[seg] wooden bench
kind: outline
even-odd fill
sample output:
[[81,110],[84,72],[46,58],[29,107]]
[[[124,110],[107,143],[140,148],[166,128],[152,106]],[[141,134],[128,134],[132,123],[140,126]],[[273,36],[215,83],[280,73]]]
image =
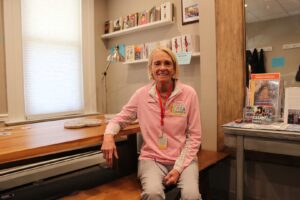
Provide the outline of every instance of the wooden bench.
[[[94,188],[82,191],[62,198],[64,200],[114,200],[112,199],[119,200],[139,200],[141,192],[141,186],[136,174],[131,174],[133,175],[126,176],[111,182],[98,186]],[[199,168],[199,172],[201,173],[221,161],[228,157],[229,155],[228,153],[211,151],[206,150],[202,150],[198,152]],[[200,175],[200,191],[202,183],[201,176]]]

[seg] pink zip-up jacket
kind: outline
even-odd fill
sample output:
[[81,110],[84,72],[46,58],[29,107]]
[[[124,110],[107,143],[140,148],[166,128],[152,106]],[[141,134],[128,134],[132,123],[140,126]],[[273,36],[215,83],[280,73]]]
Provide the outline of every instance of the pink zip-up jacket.
[[158,140],[162,133],[161,118],[161,111],[155,83],[147,85],[137,90],[126,105],[122,109],[122,111],[113,118],[109,123],[104,134],[117,134],[122,129],[135,120],[138,119],[144,143],[141,148],[140,160],[154,160],[166,164],[174,165],[174,167],[180,174],[193,160],[197,160],[197,154],[201,141],[201,129],[199,105],[197,94],[193,88],[178,81],[176,81],[175,89],[174,89],[166,103],[163,132],[167,137],[167,149],[159,149]]

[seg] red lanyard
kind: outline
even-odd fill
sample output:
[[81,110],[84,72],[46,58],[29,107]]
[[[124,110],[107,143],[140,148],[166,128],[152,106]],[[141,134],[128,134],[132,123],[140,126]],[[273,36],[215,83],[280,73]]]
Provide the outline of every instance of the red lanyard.
[[[160,105],[161,113],[161,126],[164,126],[165,108],[165,104],[163,105],[161,96],[159,91],[156,85],[156,90],[158,97]],[[167,101],[172,92],[172,83],[169,84],[168,92],[166,97],[166,101]]]

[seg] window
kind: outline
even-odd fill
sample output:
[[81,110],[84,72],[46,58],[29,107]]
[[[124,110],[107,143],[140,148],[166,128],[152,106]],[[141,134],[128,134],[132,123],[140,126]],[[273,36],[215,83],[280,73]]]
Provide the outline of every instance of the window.
[[93,0],[4,0],[5,49],[6,53],[8,112],[9,122],[21,121],[35,119],[43,119],[53,117],[63,116],[71,114],[87,114],[96,112],[94,48]]

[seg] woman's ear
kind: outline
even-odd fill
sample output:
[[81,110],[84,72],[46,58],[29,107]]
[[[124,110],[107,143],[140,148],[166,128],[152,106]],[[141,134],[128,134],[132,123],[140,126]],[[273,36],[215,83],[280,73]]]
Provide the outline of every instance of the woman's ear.
[[153,80],[154,80],[153,72],[149,69],[150,78]]

